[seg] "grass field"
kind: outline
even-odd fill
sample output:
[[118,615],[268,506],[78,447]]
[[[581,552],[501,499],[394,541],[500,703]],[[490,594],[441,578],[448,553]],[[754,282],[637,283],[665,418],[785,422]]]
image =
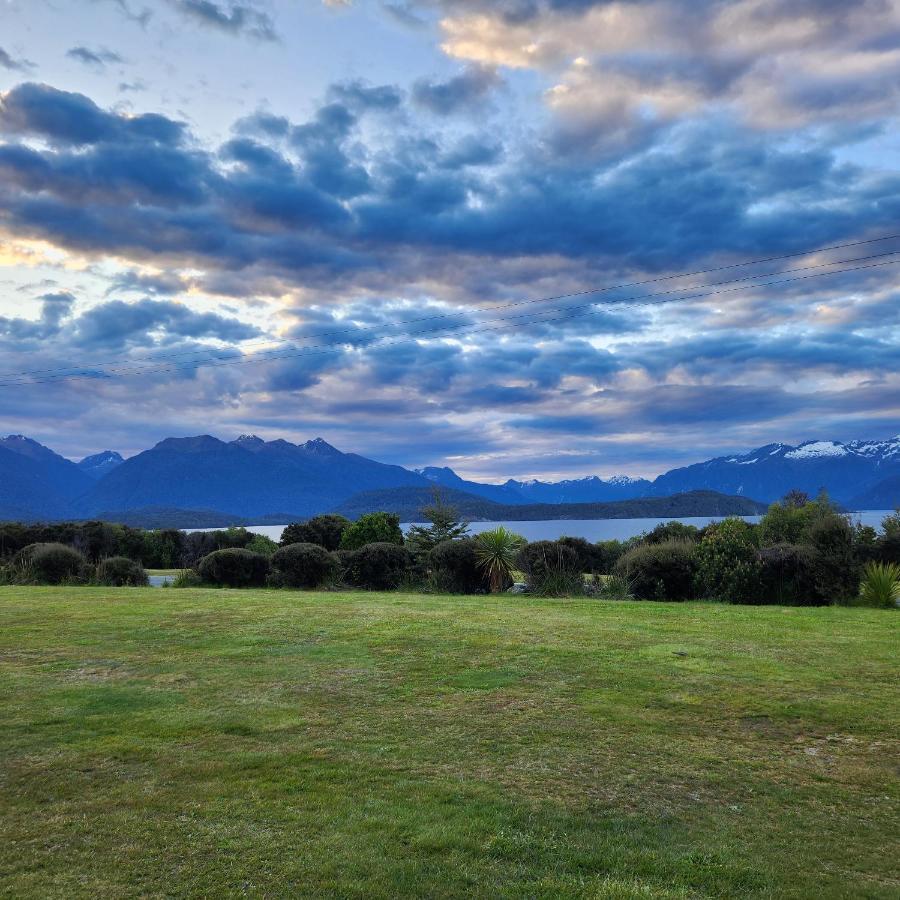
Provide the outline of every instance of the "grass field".
[[897,897],[900,891],[898,742],[900,615],[888,611],[427,596],[88,588],[0,588],[0,897],[610,897]]

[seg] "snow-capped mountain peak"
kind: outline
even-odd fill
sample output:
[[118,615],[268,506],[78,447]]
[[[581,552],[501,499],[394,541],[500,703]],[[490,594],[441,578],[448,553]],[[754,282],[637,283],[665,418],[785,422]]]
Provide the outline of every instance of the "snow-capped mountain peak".
[[800,445],[796,448],[785,453],[785,458],[792,459],[807,459],[831,457],[841,457],[847,455],[850,451],[843,444],[831,441],[811,441]]

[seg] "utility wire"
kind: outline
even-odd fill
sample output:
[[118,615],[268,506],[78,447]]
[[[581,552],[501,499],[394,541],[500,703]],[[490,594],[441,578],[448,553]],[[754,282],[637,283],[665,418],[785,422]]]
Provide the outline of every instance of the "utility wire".
[[[707,297],[718,296],[751,289],[776,286],[886,266],[900,263],[900,259],[890,259],[828,272],[819,272],[783,279],[716,290],[704,290],[683,296],[664,296],[664,292],[643,297],[623,298],[635,302],[612,302],[611,310],[677,303]],[[572,311],[598,307],[594,302],[566,308],[560,315],[535,319],[555,310],[523,313],[505,318],[502,324],[486,327],[452,325],[421,333],[416,336],[399,340],[378,342],[378,348],[416,343],[423,337],[440,337],[442,332],[478,334],[495,332],[559,321],[567,319]],[[321,355],[326,353],[345,352],[345,344],[329,344],[262,352],[249,356],[198,362],[197,367],[218,367],[224,365],[268,362],[282,359]],[[0,388],[9,386],[47,383],[57,378],[109,378],[115,375],[144,374],[141,370],[110,370],[94,372],[73,372],[69,374],[29,380],[0,381]],[[167,372],[195,368],[192,364],[146,367],[149,372]],[[521,322],[514,322],[515,319],[528,319]]]
[[[679,273],[642,280],[538,298],[530,298],[482,307],[477,311],[485,313],[527,305],[549,303],[600,293],[604,293],[757,265],[766,263],[877,243],[900,238],[900,233],[864,240],[833,245],[817,249],[773,256],[683,273]],[[452,318],[459,314],[454,311],[375,325],[321,332],[314,332],[299,339],[273,338],[242,343],[239,348],[221,348],[212,346],[158,355],[143,365],[134,364],[130,372],[135,372],[142,368],[154,368],[164,359],[195,358],[202,361],[211,353],[241,353],[249,347],[261,344],[289,345],[285,349],[298,348],[298,341],[349,334],[357,335],[388,327],[402,327],[428,321]],[[720,282],[714,282],[712,286],[769,277],[779,274],[815,269],[878,258],[898,254],[900,250],[894,250],[848,260],[839,260],[772,272],[758,273]],[[68,377],[72,374],[83,371],[86,367],[65,366],[34,370],[0,373],[0,388],[11,378],[61,373],[58,377]],[[98,369],[114,365],[116,360],[91,364]],[[692,290],[687,286],[663,293]],[[271,352],[262,349],[259,353],[274,352],[280,347],[273,347]],[[614,304],[620,301],[602,301]]]

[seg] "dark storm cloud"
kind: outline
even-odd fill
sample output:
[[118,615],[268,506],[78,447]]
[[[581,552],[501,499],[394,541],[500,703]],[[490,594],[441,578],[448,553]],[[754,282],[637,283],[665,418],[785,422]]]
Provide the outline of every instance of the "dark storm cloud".
[[328,92],[329,98],[359,112],[370,111],[390,112],[398,109],[403,101],[403,92],[397,87],[393,85],[383,85],[373,86],[359,80],[335,84],[331,86]]
[[290,129],[290,123],[287,118],[262,111],[258,111],[240,119],[233,125],[236,133],[275,139],[286,137]]
[[463,169],[469,167],[489,166],[499,163],[502,159],[504,152],[503,145],[497,141],[473,135],[464,138],[448,149],[439,158],[439,165],[444,168],[451,169]]
[[[46,342],[45,350],[81,358],[81,353],[122,348],[127,345],[149,347],[156,343],[155,334],[165,335],[169,339],[191,339],[210,338],[233,343],[257,337],[263,333],[258,328],[238,320],[211,313],[197,312],[184,305],[168,301],[145,299],[132,303],[115,300],[97,304],[78,315],[73,316],[76,299],[70,292],[58,292],[41,296],[41,316],[36,320],[21,318],[0,318],[0,342],[5,343],[4,338],[19,340],[41,339]],[[16,350],[11,344],[7,350]]]
[[261,335],[260,329],[234,319],[230,319],[211,313],[198,313],[183,305],[168,301],[147,300],[131,303],[111,301],[92,307],[80,316],[75,324],[74,343],[82,347],[95,349],[117,347],[131,342],[148,343],[152,341],[150,333],[158,330],[177,337],[188,338],[210,337],[229,342],[244,340]]
[[45,293],[41,298],[41,314],[38,320],[0,317],[0,345],[5,343],[4,337],[18,341],[45,340],[59,333],[62,320],[69,316],[76,300],[70,292]]
[[101,143],[156,144],[173,146],[181,143],[185,130],[183,124],[157,114],[143,114],[132,118],[104,111],[83,94],[63,91],[45,84],[25,83],[17,86],[0,97],[0,134],[34,136],[67,145],[81,146]]
[[132,292],[144,294],[165,295],[174,295],[186,290],[190,285],[189,281],[172,272],[165,272],[150,275],[142,274],[134,270],[128,270],[113,277],[106,292],[107,296],[113,293],[124,292]]
[[327,194],[345,199],[350,199],[368,192],[370,185],[369,174],[365,168],[351,159],[344,146],[357,123],[356,115],[343,103],[331,102],[320,108],[311,122],[295,127],[291,133],[290,142],[303,159],[305,172],[312,183]]
[[[520,149],[514,158],[502,158],[498,144],[474,137],[465,142],[388,133],[379,144],[366,144],[358,130],[358,117],[344,102],[328,102],[306,123],[289,127],[289,151],[274,149],[262,136],[233,138],[214,155],[195,148],[182,124],[155,114],[127,117],[102,110],[85,96],[26,83],[7,92],[0,102],[0,129],[9,136],[43,136],[55,146],[40,148],[10,141],[0,147],[2,221],[21,232],[84,250],[150,255],[164,252],[211,272],[258,266],[287,279],[355,279],[390,268],[395,282],[426,272],[430,278],[451,254],[513,262],[536,254],[555,255],[591,271],[605,260],[657,270],[685,266],[720,253],[748,255],[797,250],[893,225],[900,214],[900,177],[837,163],[828,149],[777,146],[724,120],[680,126],[658,147],[603,166],[559,164],[534,147]],[[450,265],[446,272],[458,283],[470,273]],[[503,163],[488,175],[481,166]],[[471,277],[478,277],[479,265],[470,265]]]
[[896,371],[900,366],[900,346],[890,333],[883,332],[875,336],[852,333],[846,326],[773,336],[744,331],[707,334],[670,343],[648,343],[620,348],[619,355],[623,362],[641,366],[658,378],[679,368],[697,377],[713,377],[728,370],[744,373],[760,366],[769,366],[785,372],[796,371],[810,372],[819,370],[837,373],[852,370]]
[[495,68],[480,66],[470,66],[460,74],[444,81],[418,80],[413,86],[412,95],[416,104],[438,115],[445,116],[470,108],[481,101],[502,82]]

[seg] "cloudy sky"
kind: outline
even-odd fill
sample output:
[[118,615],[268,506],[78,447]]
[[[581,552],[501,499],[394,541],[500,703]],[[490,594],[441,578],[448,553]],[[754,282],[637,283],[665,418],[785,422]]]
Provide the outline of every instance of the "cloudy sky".
[[299,441],[319,434],[341,448],[412,466],[448,463],[464,475],[487,479],[657,473],[671,466],[774,441],[887,437],[900,431],[900,237],[900,191],[900,0],[26,0],[0,0],[0,431],[26,433],[73,457],[110,447],[129,455],[168,435],[256,433]]

